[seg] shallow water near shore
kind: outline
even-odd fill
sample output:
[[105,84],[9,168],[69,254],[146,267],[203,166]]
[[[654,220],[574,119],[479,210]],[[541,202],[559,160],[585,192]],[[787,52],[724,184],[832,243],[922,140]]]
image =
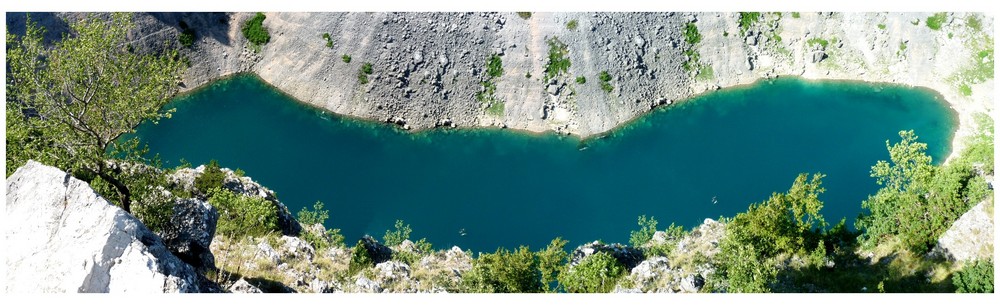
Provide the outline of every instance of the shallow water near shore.
[[936,162],[944,161],[958,121],[939,95],[925,89],[855,82],[817,82],[786,78],[710,93],[676,105],[656,110],[607,134],[591,139],[493,129],[430,130],[411,134],[387,125],[336,116],[298,103],[251,76],[236,76],[177,99],[167,106],[177,110],[169,120],[139,126],[136,133],[172,168],[183,158],[196,166],[217,158],[223,167],[243,169],[249,177],[274,190],[293,213],[320,200],[330,211],[327,228],[341,228],[349,243],[367,233],[379,238],[400,218],[413,227],[412,239],[426,238],[439,249],[455,245],[478,252],[527,245],[536,250],[560,235],[572,246],[596,240],[626,243],[639,215],[655,216],[662,229],[673,221],[690,229],[707,218],[730,217],[776,192],[786,191],[798,173],[826,173],[823,215],[832,224],[845,217],[850,224],[861,211],[861,201],[878,188],[868,171],[877,160],[888,159],[885,141],[897,142],[899,130],[914,129]]

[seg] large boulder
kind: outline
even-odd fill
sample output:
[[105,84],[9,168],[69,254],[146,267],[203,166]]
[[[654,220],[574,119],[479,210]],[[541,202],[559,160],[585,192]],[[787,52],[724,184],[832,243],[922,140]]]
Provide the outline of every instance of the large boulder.
[[5,260],[7,269],[5,293],[67,292],[199,292],[198,276],[193,268],[170,253],[162,240],[137,219],[98,195],[89,185],[56,168],[29,161],[7,179],[5,250]]
[[368,235],[364,235],[361,240],[363,246],[367,251],[369,255],[373,260],[375,264],[377,264],[388,261],[392,258],[392,250],[388,247],[380,243],[372,237]]
[[964,214],[939,238],[938,243],[932,251],[932,254],[954,261],[963,261],[993,258],[993,240],[994,224],[992,212],[992,200],[987,200],[978,204]]
[[210,250],[211,244],[214,237],[219,216],[215,208],[206,202],[195,198],[177,198],[175,202],[170,224],[159,233],[170,251],[187,263],[200,270],[215,270],[215,259]]

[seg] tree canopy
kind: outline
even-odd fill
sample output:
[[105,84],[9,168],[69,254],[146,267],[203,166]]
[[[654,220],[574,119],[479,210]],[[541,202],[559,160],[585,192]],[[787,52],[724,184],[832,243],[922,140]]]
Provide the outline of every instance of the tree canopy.
[[86,181],[100,179],[114,187],[121,206],[130,212],[131,192],[126,182],[121,179],[123,171],[112,159],[141,160],[145,150],[139,149],[138,140],[118,141],[121,135],[131,132],[136,125],[145,120],[155,121],[170,115],[159,110],[175,92],[181,64],[173,50],[168,54],[136,54],[130,47],[127,33],[134,26],[130,13],[115,13],[104,19],[91,16],[70,25],[70,34],[51,46],[44,45],[42,37],[44,29],[27,20],[25,36],[8,34],[7,121],[8,173],[31,158],[66,169]]

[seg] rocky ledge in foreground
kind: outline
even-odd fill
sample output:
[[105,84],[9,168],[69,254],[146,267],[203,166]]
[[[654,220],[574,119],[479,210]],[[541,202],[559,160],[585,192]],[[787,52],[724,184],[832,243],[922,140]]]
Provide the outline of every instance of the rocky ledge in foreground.
[[170,253],[162,240],[137,219],[98,195],[87,184],[56,168],[30,161],[7,179],[6,216],[7,221],[5,259],[7,269],[5,293],[60,292],[198,292],[198,277],[193,268]]

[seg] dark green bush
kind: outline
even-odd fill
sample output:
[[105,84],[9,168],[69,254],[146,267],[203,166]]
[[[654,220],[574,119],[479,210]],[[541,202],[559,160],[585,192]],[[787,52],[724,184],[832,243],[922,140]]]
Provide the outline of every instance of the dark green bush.
[[656,231],[656,227],[658,223],[656,219],[653,217],[646,218],[646,214],[638,217],[638,224],[640,228],[638,231],[631,231],[630,238],[630,244],[634,247],[643,247],[651,240],[654,235]]
[[324,209],[324,205],[321,201],[317,201],[314,205],[312,210],[310,210],[306,207],[303,207],[297,214],[297,218],[300,223],[304,226],[310,226],[316,224],[323,224],[328,217],[328,211]]
[[958,293],[994,293],[994,266],[992,260],[986,261],[978,261],[964,267],[953,275],[952,282]]
[[213,189],[210,193],[209,203],[218,209],[219,218],[217,229],[217,234],[229,236],[262,236],[272,232],[282,231],[278,225],[278,209],[275,204],[261,197],[240,195],[224,189]]
[[325,33],[321,36],[326,40],[326,46],[329,48],[333,48],[333,42],[331,37],[329,33]]
[[342,56],[342,61],[345,63],[350,63],[352,58],[349,55],[345,54],[343,55]]
[[221,171],[220,167],[217,161],[213,159],[206,165],[202,174],[194,179],[194,189],[202,194],[207,194],[214,189],[221,188],[223,185],[225,173]]
[[556,238],[544,249],[536,253],[538,260],[541,277],[545,291],[550,292],[554,292],[558,289],[554,285],[558,284],[557,280],[559,275],[564,268],[568,257],[565,247],[568,242],[560,238]]
[[263,13],[258,12],[255,16],[247,21],[242,28],[242,32],[245,38],[255,46],[258,47],[269,42],[270,40],[270,36],[267,29],[262,24],[266,17]]
[[575,30],[578,26],[578,21],[574,19],[575,20],[570,20],[570,21],[566,23],[566,28],[570,30]]
[[522,246],[517,251],[511,252],[505,249],[499,249],[494,253],[484,253],[474,260],[472,269],[463,275],[462,284],[463,291],[478,293],[530,293],[543,291],[543,285],[535,256],[527,247]]
[[759,20],[762,15],[760,12],[739,12],[739,27],[741,34],[744,33]]
[[187,47],[191,47],[195,40],[195,31],[189,27],[184,21],[179,21],[179,25],[181,32],[178,37],[178,39],[182,46]]
[[364,246],[364,244],[360,239],[352,250],[352,253],[348,269],[348,274],[352,276],[363,270],[367,268],[373,267],[375,265],[374,260],[371,255]]
[[521,18],[526,20],[530,18],[532,15],[532,13],[530,12],[517,12],[517,15]]
[[586,78],[584,76],[580,76],[575,79],[576,83],[581,84],[585,84],[586,82]]
[[559,282],[564,288],[566,292],[575,293],[607,293],[614,289],[617,283],[625,274],[626,268],[612,256],[604,252],[599,252],[585,258],[578,264],[559,274]]
[[570,60],[567,58],[569,53],[567,44],[562,43],[558,38],[553,37],[547,41],[549,48],[549,52],[548,61],[545,66],[545,81],[546,81],[568,71],[568,69],[571,65]]
[[696,25],[692,22],[688,22],[685,26],[684,33],[684,37],[686,42],[691,45],[694,45],[698,43],[702,40],[702,36],[700,34]]
[[487,70],[487,75],[494,78],[499,77],[503,74],[502,61],[499,55],[493,55],[488,59]]
[[367,84],[369,81],[367,76],[372,74],[373,72],[372,64],[366,62],[361,66],[358,75],[358,79],[360,84]]
[[602,90],[608,93],[612,92],[614,88],[609,82],[613,79],[607,71],[601,71],[599,75],[600,85],[602,89]]

